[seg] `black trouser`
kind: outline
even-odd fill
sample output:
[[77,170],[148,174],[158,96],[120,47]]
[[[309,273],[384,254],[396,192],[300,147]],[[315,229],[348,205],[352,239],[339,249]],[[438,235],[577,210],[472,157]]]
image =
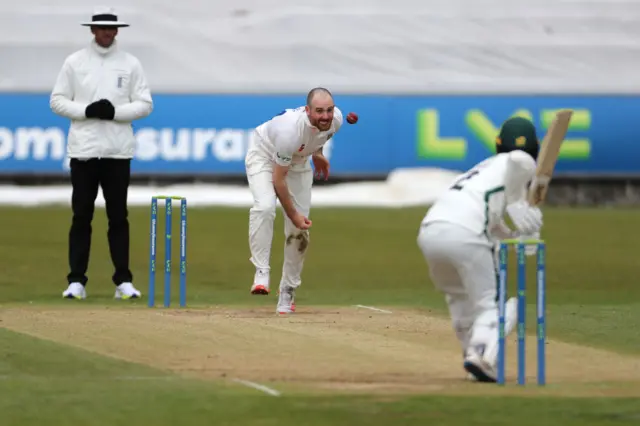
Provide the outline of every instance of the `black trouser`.
[[93,159],[85,160],[71,159],[70,164],[71,169],[72,203],[73,218],[69,234],[69,261],[70,271],[67,277],[69,283],[79,282],[86,286],[88,280],[86,273],[88,267],[90,251],[92,230],[92,222],[97,194],[100,186],[104,197],[108,222],[108,240],[111,258],[115,271],[112,277],[114,284],[118,285],[124,282],[132,282],[132,274],[129,268],[129,228],[127,202],[131,159]]

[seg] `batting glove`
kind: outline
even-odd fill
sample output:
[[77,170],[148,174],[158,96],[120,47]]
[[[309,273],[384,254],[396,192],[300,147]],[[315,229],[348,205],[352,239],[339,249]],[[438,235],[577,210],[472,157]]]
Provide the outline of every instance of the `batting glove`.
[[525,201],[521,201],[516,203],[511,204],[506,207],[506,211],[517,229],[521,235],[531,235],[539,232],[542,225],[542,213],[538,207],[532,207]]

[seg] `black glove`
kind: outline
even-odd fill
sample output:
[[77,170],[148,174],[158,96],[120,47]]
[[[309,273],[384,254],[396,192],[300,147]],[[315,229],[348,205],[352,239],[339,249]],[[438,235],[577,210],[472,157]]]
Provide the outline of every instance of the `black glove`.
[[115,108],[109,100],[105,99],[100,100],[92,103],[86,107],[85,114],[87,118],[95,118],[107,120],[113,120],[115,113]]

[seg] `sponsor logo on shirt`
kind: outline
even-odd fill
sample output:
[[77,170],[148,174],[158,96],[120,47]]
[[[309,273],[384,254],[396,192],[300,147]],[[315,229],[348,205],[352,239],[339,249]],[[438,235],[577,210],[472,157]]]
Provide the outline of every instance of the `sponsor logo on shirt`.
[[290,162],[292,159],[293,158],[285,155],[281,155],[278,151],[275,156],[283,161],[288,162]]

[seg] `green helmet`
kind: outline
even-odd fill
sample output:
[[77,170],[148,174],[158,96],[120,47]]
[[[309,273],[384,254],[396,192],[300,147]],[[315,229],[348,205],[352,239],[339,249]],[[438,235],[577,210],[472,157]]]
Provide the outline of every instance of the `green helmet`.
[[506,153],[515,150],[521,150],[527,153],[537,160],[539,149],[539,143],[535,127],[531,121],[522,117],[512,117],[504,122],[496,139],[496,153]]

